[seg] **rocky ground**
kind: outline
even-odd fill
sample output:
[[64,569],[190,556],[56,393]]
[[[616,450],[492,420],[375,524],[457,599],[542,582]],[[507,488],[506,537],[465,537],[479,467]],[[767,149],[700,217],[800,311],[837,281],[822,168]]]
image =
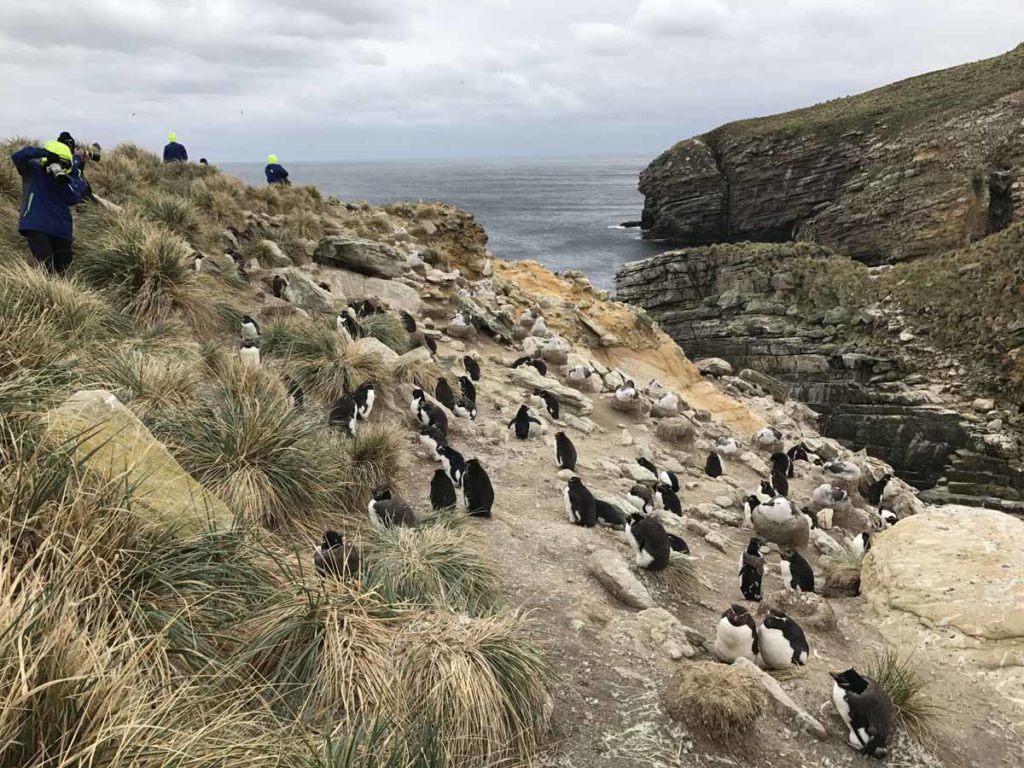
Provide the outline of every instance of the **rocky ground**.
[[[1021,654],[1019,616],[995,618],[1014,605],[987,604],[985,627],[958,628],[956,613],[979,596],[955,594],[953,615],[913,617],[929,596],[900,604],[900,586],[939,566],[931,559],[896,575],[879,564],[879,587],[866,597],[814,600],[831,619],[806,630],[813,653],[806,668],[774,676],[792,702],[822,725],[823,735],[812,735],[785,704],[775,705],[746,737],[726,741],[668,717],[659,698],[669,676],[682,665],[708,656],[718,618],[731,602],[741,603],[735,564],[752,531],[744,526],[740,499],[762,479],[764,453],[728,462],[726,476],[713,481],[701,471],[710,440],[726,433],[748,442],[753,429],[767,422],[815,441],[806,409],[794,403],[782,407],[767,396],[746,396],[741,403],[714,392],[684,358],[674,366],[641,349],[633,353],[665,387],[678,391],[692,408],[686,418],[695,430],[682,444],[660,440],[657,420],[612,410],[607,392],[586,395],[594,411],[550,423],[537,397],[531,405],[546,427],[518,442],[504,426],[521,403],[531,403],[530,391],[507,365],[535,340],[504,344],[481,336],[463,341],[442,337],[437,359],[458,375],[465,352],[479,356],[485,373],[478,389],[477,423],[454,420],[452,444],[467,456],[480,457],[498,491],[494,519],[474,523],[474,541],[500,569],[515,601],[531,612],[533,632],[560,668],[562,683],[556,696],[551,745],[540,762],[549,766],[642,766],[737,765],[755,760],[768,765],[857,765],[865,761],[846,747],[844,731],[830,704],[830,671],[865,665],[886,645],[912,652],[931,680],[931,695],[947,707],[942,739],[925,749],[902,737],[889,762],[894,765],[1015,765],[1024,759],[1020,738],[1024,676],[1020,672]],[[567,524],[553,448],[553,432],[565,428],[580,452],[579,473],[599,498],[622,502],[638,471],[635,461],[641,455],[679,473],[685,516],[679,519],[662,510],[660,519],[687,539],[705,585],[691,596],[647,573],[636,573],[624,534],[607,528],[583,529]],[[991,597],[999,590],[988,578],[1021,587],[1007,571],[1015,556],[1009,530],[980,544],[965,523],[954,546],[966,553],[995,544],[995,564],[983,574],[972,557],[942,565],[941,580],[969,579]],[[556,327],[573,305],[563,301],[575,288],[535,267],[498,265],[503,295],[515,298],[523,285]],[[409,432],[414,457],[398,483],[409,499],[426,499],[434,466]],[[913,538],[901,536],[900,526],[878,535],[878,547],[897,563],[915,557]],[[627,565],[641,583],[612,586],[640,608],[631,607],[612,595],[593,574]],[[803,466],[790,494],[799,503],[821,482],[821,469]],[[616,354],[616,347],[576,347],[572,354],[599,362]],[[766,595],[782,591],[777,551],[769,559]],[[606,332],[623,333],[636,321],[615,323],[616,304],[603,307]],[[834,530],[825,536],[840,543],[853,532]],[[812,547],[808,554],[817,567],[821,552]],[[468,288],[487,296],[486,283]],[[560,380],[554,365],[547,380]]]

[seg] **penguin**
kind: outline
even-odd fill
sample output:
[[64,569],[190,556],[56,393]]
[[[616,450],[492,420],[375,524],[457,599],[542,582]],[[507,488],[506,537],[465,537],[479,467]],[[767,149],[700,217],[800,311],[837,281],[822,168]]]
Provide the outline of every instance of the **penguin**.
[[336,321],[336,331],[341,334],[345,341],[349,343],[360,335],[359,327],[355,319],[348,314],[342,313],[337,316]]
[[280,275],[275,275],[272,282],[272,293],[275,298],[282,299],[284,298],[284,292],[288,285],[287,279]]
[[287,394],[291,402],[293,408],[300,411],[304,405],[304,392],[300,385],[290,376],[286,378],[285,385]]
[[413,388],[409,406],[411,414],[419,420],[420,405],[426,403],[426,398],[424,390],[418,385]]
[[477,409],[474,401],[466,397],[460,397],[455,402],[453,411],[456,416],[462,418],[467,418],[472,421],[475,421],[477,414]]
[[793,504],[787,499],[781,496],[775,496],[774,498],[761,502],[757,508],[766,520],[776,523],[784,523],[788,521],[793,517],[794,511]]
[[807,560],[801,556],[797,550],[791,548],[781,554],[780,573],[786,587],[795,591],[812,593],[816,590],[813,570]]
[[544,401],[546,410],[553,420],[558,420],[560,411],[560,403],[557,397],[551,393],[540,389],[535,389],[533,393]]
[[802,443],[790,448],[786,453],[790,461],[789,466],[788,477],[791,479],[795,478],[795,462],[799,460],[804,462],[811,463],[812,459],[812,455]]
[[780,473],[777,473],[773,470],[771,477],[771,483],[773,490],[777,495],[785,497],[789,495],[789,483],[787,473],[785,470]]
[[636,463],[650,472],[655,478],[659,478],[659,473],[655,464],[645,457],[642,456],[637,458]]
[[680,537],[669,534],[657,519],[634,513],[625,526],[625,532],[633,550],[635,562],[638,567],[654,572],[663,570],[668,566],[671,551],[675,550],[685,554],[689,552],[688,546]]
[[446,445],[445,437],[441,433],[436,427],[426,425],[420,427],[419,436],[419,441],[426,449],[430,457],[434,460],[440,462],[442,461],[440,449]]
[[203,254],[199,253],[193,259],[193,271],[197,274],[201,273],[203,268],[204,258]]
[[518,368],[531,363],[533,359],[531,356],[527,355],[518,358],[512,362],[510,367],[514,369]]
[[477,399],[476,394],[476,388],[471,377],[471,376],[464,375],[459,377],[460,390],[463,396],[469,400],[475,403]]
[[334,402],[329,413],[329,424],[346,429],[351,435],[355,435],[357,430],[358,410],[355,398],[351,395],[343,395]]
[[717,627],[715,643],[715,654],[719,660],[728,663],[733,663],[739,658],[745,658],[756,664],[756,659],[759,653],[756,625],[753,618],[747,610],[742,605],[732,604],[728,610],[723,613]]
[[637,400],[639,396],[634,383],[632,380],[626,380],[621,386],[616,389],[614,396],[619,402],[627,403]]
[[316,570],[321,577],[345,578],[349,577],[358,578],[360,573],[360,552],[352,543],[345,542],[342,534],[332,530],[326,531],[318,548],[314,550],[313,561]]
[[471,516],[488,518],[492,517],[492,509],[495,496],[491,480],[476,458],[467,460],[463,477],[463,490],[467,511]]
[[843,482],[852,486],[859,481],[861,474],[861,470],[854,463],[838,461],[824,465],[824,474],[827,479]]
[[403,326],[407,332],[411,334],[416,332],[417,328],[417,324],[415,319],[407,310],[401,310],[399,314],[402,321]]
[[542,376],[547,376],[547,367],[546,363],[542,360],[538,359],[531,359],[525,364],[532,367]]
[[563,492],[565,507],[569,522],[582,527],[594,527],[596,523],[596,500],[590,491],[584,485],[581,478],[574,475],[568,482]]
[[770,609],[757,630],[759,652],[764,666],[769,669],[780,669],[792,666],[805,666],[809,653],[809,646],[804,633],[798,623],[782,611]]
[[595,499],[595,505],[596,519],[600,522],[616,529],[624,529],[625,521],[618,509],[613,505],[608,502],[599,499]]
[[468,354],[463,357],[463,364],[466,371],[472,381],[477,382],[481,380],[481,370],[478,362]]
[[507,428],[515,427],[515,434],[518,439],[524,440],[529,437],[530,423],[534,423],[541,425],[540,421],[534,417],[529,415],[529,411],[527,405],[521,405],[515,417],[508,423]]
[[366,421],[372,412],[374,406],[376,395],[374,385],[369,382],[365,382],[356,389],[354,396],[357,408],[357,414],[360,420]]
[[418,421],[423,425],[436,427],[443,437],[447,440],[448,434],[448,419],[443,409],[435,405],[424,400],[420,405],[417,414]]
[[242,343],[239,353],[242,364],[249,367],[259,367],[260,363],[260,351],[255,340],[247,340]]
[[442,467],[449,475],[456,486],[461,487],[466,465],[465,460],[461,453],[447,445],[438,448],[438,452],[441,461]]
[[577,452],[575,447],[571,440],[563,430],[555,434],[556,452],[556,461],[559,469],[567,469],[571,471],[575,471],[577,462]]
[[781,452],[776,452],[771,455],[770,460],[771,467],[770,474],[774,476],[778,474],[789,476],[790,466],[791,463],[788,454]]
[[862,532],[854,537],[850,545],[850,550],[856,555],[862,557],[871,550],[871,534],[868,532]]
[[768,501],[778,495],[772,485],[769,481],[762,480],[760,483],[760,490],[759,492],[761,501]]
[[850,730],[848,744],[862,754],[880,759],[888,755],[888,743],[895,729],[896,709],[887,692],[872,679],[861,675],[852,668],[840,673],[830,673],[834,681],[832,700],[839,714]]
[[437,381],[435,386],[434,395],[437,401],[446,407],[450,411],[454,411],[455,403],[455,399],[454,394],[446,378],[440,377]]
[[387,528],[402,527],[415,528],[417,524],[416,518],[411,506],[389,488],[385,486],[375,489],[368,505],[368,510],[370,521],[376,528]]
[[659,491],[664,509],[678,516],[682,516],[682,512],[681,503],[676,493],[672,490],[671,486],[664,484],[659,484]]
[[879,509],[880,528],[883,530],[894,526],[899,520],[896,514],[893,510],[881,507]]
[[243,315],[241,322],[241,336],[243,340],[255,340],[259,338],[261,334],[260,329],[256,321],[250,315]]
[[767,426],[758,431],[755,437],[755,441],[760,448],[764,449],[768,449],[772,448],[783,439],[783,433],[775,427]]
[[652,491],[644,485],[637,484],[632,486],[627,496],[630,503],[645,515],[651,514],[654,510],[654,499]]
[[724,463],[720,455],[715,452],[711,452],[707,458],[705,466],[705,471],[707,475],[713,478],[718,478],[724,474]]
[[816,488],[812,495],[812,499],[815,505],[820,508],[831,507],[848,500],[848,495],[846,491],[835,487],[828,483],[824,483]]
[[678,494],[680,490],[680,486],[677,474],[670,470],[663,469],[658,472],[658,477],[661,484],[669,487],[673,493]]
[[750,539],[746,550],[741,556],[739,564],[740,589],[746,600],[760,601],[762,596],[762,582],[764,570],[764,560],[760,552],[760,548],[764,542],[760,539],[755,537]]
[[892,478],[892,474],[886,473],[878,480],[871,483],[866,492],[865,497],[868,502],[873,505],[880,505],[886,488],[889,482]]
[[436,469],[432,478],[430,488],[430,500],[432,509],[436,512],[455,508],[457,501],[457,497],[454,484],[445,469]]
[[431,355],[436,355],[438,348],[436,342],[433,338],[429,336],[424,334],[420,345],[427,348]]
[[740,450],[739,442],[733,437],[727,436],[719,437],[715,444],[715,452],[722,456],[733,456],[738,454]]
[[567,377],[568,380],[578,384],[587,381],[591,377],[593,372],[589,367],[583,366],[576,366],[569,370]]

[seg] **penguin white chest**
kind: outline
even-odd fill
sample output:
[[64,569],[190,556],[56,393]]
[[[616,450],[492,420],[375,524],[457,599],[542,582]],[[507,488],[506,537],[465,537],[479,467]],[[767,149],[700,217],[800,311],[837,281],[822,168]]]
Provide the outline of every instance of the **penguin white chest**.
[[360,410],[360,414],[364,419],[368,417],[372,411],[375,403],[375,391],[371,388],[367,393],[365,404]]
[[574,512],[571,498],[570,497],[570,492],[567,485],[563,493],[565,509],[569,522],[573,523],[577,521],[577,518]]
[[780,569],[780,574],[787,588],[793,589],[792,582],[791,566],[788,560],[781,560],[779,565]]
[[765,666],[769,668],[778,669],[787,667],[791,665],[793,656],[793,649],[781,630],[776,628],[770,628],[761,626],[758,630],[759,651]]
[[748,626],[744,625],[737,627],[730,623],[724,616],[719,622],[716,635],[715,652],[719,659],[730,664],[740,657],[746,658],[752,662],[756,662],[753,650],[753,634]]
[[851,717],[849,704],[846,700],[844,689],[839,686],[838,683],[834,683],[832,691],[832,700],[837,710],[847,727],[851,727]]

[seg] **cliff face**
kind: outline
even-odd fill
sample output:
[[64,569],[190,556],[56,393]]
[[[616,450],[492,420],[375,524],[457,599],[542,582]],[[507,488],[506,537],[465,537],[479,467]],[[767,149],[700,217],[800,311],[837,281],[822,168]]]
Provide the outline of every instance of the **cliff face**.
[[1024,214],[1020,168],[1024,155],[1024,45],[1003,56],[919,77],[860,95],[777,116],[728,124],[704,135],[678,143],[653,161],[640,177],[640,191],[646,196],[642,223],[648,237],[669,239],[684,246],[747,240],[773,242],[804,240],[820,243],[869,264],[889,263],[960,246],[999,230]]
[[[821,415],[821,433],[887,461],[910,483],[931,491],[936,499],[957,498],[976,505],[1024,511],[1024,482],[1018,446],[1023,424],[1012,386],[1001,369],[1022,341],[996,322],[995,316],[1024,318],[1019,302],[999,305],[989,294],[1020,295],[1020,279],[1009,264],[1013,247],[1020,256],[1019,227],[962,253],[881,270],[870,270],[815,244],[724,244],[680,250],[624,266],[617,275],[617,297],[646,309],[692,358],[721,357],[737,369],[752,369],[780,380],[787,396],[803,401]],[[1004,410],[976,398],[987,386],[1008,399]],[[961,283],[961,307],[949,294]],[[917,294],[934,296],[930,303],[921,304]],[[932,287],[920,273],[929,273]],[[966,280],[961,267],[970,267]]]

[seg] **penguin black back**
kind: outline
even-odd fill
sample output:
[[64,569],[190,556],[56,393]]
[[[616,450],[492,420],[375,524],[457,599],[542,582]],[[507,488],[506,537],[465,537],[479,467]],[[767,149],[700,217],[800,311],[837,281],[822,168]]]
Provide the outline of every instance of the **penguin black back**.
[[[897,711],[888,693],[872,679],[860,675],[855,669],[851,668],[841,673],[830,673],[834,680],[833,700],[850,729],[849,745],[857,746],[862,754],[883,759],[888,753],[888,743],[895,729]],[[845,704],[846,712],[840,707]]]
[[620,530],[625,524],[624,518],[615,506],[607,502],[600,499],[595,499],[595,509],[596,519],[600,522]]
[[288,281],[281,275],[277,275],[273,278],[272,285],[272,292],[274,297],[280,299],[284,298],[283,294],[288,285]]
[[717,452],[711,452],[707,458],[705,466],[705,471],[707,475],[713,478],[717,478],[723,475],[724,471],[721,458]]
[[662,504],[666,510],[678,516],[682,516],[681,502],[676,493],[672,490],[671,486],[665,484],[661,484],[658,489],[662,499]]
[[434,392],[436,399],[450,411],[454,411],[455,405],[455,399],[454,394],[446,378],[440,376],[436,383]]
[[892,475],[887,473],[883,475],[880,479],[871,483],[868,488],[865,495],[867,501],[873,505],[880,505],[886,487],[892,478]]
[[453,509],[457,503],[457,497],[454,485],[447,472],[443,469],[437,469],[432,477],[430,489],[430,498],[431,506],[434,511]]
[[771,484],[776,494],[781,496],[788,497],[789,491],[789,484],[786,472],[776,472],[774,469],[771,478]]
[[495,498],[494,490],[488,475],[477,459],[471,459],[466,462],[465,472],[463,476],[463,490],[465,498],[467,511],[471,516],[488,518],[492,517],[492,510]]
[[539,420],[529,414],[529,408],[525,405],[521,405],[516,415],[508,424],[508,428],[515,427],[515,434],[518,439],[526,439],[529,437],[530,423],[542,424]]
[[447,445],[443,445],[437,449],[442,461],[442,465],[456,485],[461,487],[466,466],[465,460],[461,453]]
[[596,499],[578,476],[574,476],[568,482],[564,493],[566,502],[566,510],[571,523],[584,527],[592,527],[596,525]]
[[425,421],[427,425],[435,427],[447,441],[448,434],[448,419],[443,409],[423,399],[420,403],[418,411],[418,415],[421,425]]
[[352,395],[344,395],[335,401],[329,413],[329,422],[332,426],[341,427],[354,434],[356,429],[357,413],[357,405],[355,399]]
[[637,565],[650,571],[660,571],[668,566],[672,549],[687,552],[688,548],[683,540],[669,534],[656,518],[633,514],[626,528],[627,534],[634,551],[635,559]]
[[463,363],[464,367],[472,381],[476,382],[480,380],[481,376],[481,370],[477,361],[469,355],[463,357]]
[[789,457],[786,453],[780,452],[775,452],[770,456],[771,472],[772,475],[780,474],[785,476],[789,476],[791,462]]
[[657,478],[659,474],[657,468],[650,460],[645,457],[641,457],[637,458],[637,464],[646,469],[650,472]]
[[[789,580],[787,586],[795,590],[805,592],[815,592],[815,582],[813,570],[807,560],[801,556],[797,550],[789,549],[781,555],[783,562],[788,564]],[[783,569],[784,576],[787,569]]]
[[560,411],[560,403],[557,397],[549,392],[540,389],[536,389],[534,394],[540,397],[544,401],[546,409],[552,419],[558,419]]
[[470,376],[459,376],[460,389],[464,397],[475,403],[476,401],[476,389]]
[[542,376],[546,376],[547,372],[547,367],[546,363],[542,360],[538,359],[532,359],[526,364],[531,366],[537,370]]
[[556,433],[555,437],[556,447],[556,458],[559,469],[567,469],[575,472],[577,460],[577,451],[570,438],[569,438],[564,431]]
[[328,529],[324,535],[320,545],[313,555],[314,567],[321,576],[337,578],[354,577],[358,578],[360,571],[360,555],[358,549],[353,545],[344,541],[342,534]]
[[406,331],[411,334],[416,332],[417,326],[415,318],[406,310],[401,310],[400,315],[403,325]]
[[750,539],[746,550],[741,557],[740,564],[740,589],[746,599],[754,601],[760,601],[762,596],[762,584],[764,568],[764,560],[760,552],[760,547],[764,542],[760,539],[755,537]]

